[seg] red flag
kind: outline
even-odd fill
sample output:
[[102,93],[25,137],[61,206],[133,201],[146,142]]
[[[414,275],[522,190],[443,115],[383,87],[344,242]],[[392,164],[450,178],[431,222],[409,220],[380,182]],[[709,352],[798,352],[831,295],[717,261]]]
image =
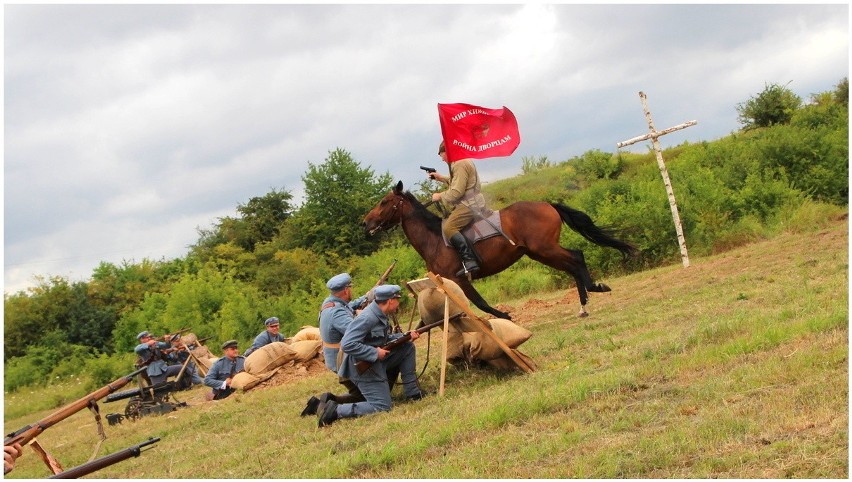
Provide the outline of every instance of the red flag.
[[513,153],[520,143],[520,137],[516,118],[510,110],[504,106],[502,109],[490,109],[467,104],[439,104],[438,109],[442,135],[445,143],[448,161],[453,162],[467,158],[484,159],[482,158],[509,156]]

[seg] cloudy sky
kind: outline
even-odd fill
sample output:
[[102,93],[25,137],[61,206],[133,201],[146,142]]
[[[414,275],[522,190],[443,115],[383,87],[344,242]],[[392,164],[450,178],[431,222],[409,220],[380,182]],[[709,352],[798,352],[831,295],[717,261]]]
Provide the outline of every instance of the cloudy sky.
[[[847,5],[601,5],[504,5],[307,6],[295,5],[4,5],[4,291],[10,294],[33,285],[36,274],[86,280],[99,263],[182,257],[198,238],[197,228],[209,228],[219,217],[236,215],[236,205],[275,189],[286,189],[301,199],[307,162],[319,164],[338,146],[378,173],[388,172],[408,185],[423,178],[419,164],[439,166],[435,148],[440,139],[436,103],[464,102],[491,108],[509,107],[519,120],[522,142],[512,157],[477,161],[485,181],[517,175],[524,157],[545,155],[552,161],[561,161],[593,149],[616,152],[616,143],[648,132],[638,92],[645,91],[657,130],[696,119],[697,125],[662,138],[663,146],[718,139],[738,129],[736,106],[772,83],[784,84],[803,98],[832,89],[849,71],[849,11]],[[630,149],[648,150],[647,141]]]

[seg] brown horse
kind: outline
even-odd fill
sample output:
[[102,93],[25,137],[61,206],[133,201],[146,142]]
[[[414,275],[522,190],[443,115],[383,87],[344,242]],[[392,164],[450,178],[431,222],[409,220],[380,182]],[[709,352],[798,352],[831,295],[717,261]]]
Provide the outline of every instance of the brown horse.
[[[586,306],[589,292],[607,292],[611,289],[604,284],[595,284],[586,265],[582,251],[565,249],[558,244],[562,222],[596,245],[617,249],[626,256],[638,253],[637,247],[614,238],[611,233],[595,225],[589,216],[582,212],[557,203],[535,202],[517,202],[499,211],[503,233],[516,244],[512,245],[504,236],[493,237],[477,242],[475,249],[482,262],[478,271],[474,272],[472,279],[482,278],[501,272],[513,264],[524,255],[553,268],[567,272],[575,279],[581,305],[579,316],[587,316]],[[510,319],[508,315],[489,306],[466,277],[458,277],[455,273],[461,269],[461,261],[457,251],[445,244],[441,232],[441,218],[431,212],[409,192],[404,192],[401,180],[364,218],[364,227],[369,236],[400,223],[408,240],[425,261],[429,271],[456,282],[472,302],[483,311],[500,318]]]

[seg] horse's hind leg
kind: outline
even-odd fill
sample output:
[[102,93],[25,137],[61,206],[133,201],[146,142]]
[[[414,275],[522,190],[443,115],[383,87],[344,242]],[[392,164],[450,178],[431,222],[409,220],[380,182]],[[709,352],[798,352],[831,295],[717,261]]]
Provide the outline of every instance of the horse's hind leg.
[[606,285],[596,285],[593,281],[586,265],[582,252],[577,250],[568,250],[556,244],[555,248],[551,248],[544,252],[528,252],[527,256],[541,263],[556,269],[566,272],[572,276],[575,280],[581,306],[578,316],[583,317],[588,316],[586,309],[586,305],[588,301],[588,294],[587,290],[597,292],[610,291]]
[[581,274],[585,281],[588,291],[593,292],[607,292],[612,291],[610,287],[603,283],[595,283],[592,279],[591,275],[586,264],[583,252],[580,250],[566,250],[576,259],[577,269]]

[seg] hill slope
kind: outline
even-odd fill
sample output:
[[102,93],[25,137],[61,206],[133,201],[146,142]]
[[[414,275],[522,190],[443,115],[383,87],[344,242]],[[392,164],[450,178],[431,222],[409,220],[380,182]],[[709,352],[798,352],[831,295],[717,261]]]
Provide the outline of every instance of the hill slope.
[[[847,478],[848,470],[848,225],[845,219],[822,231],[781,236],[716,256],[693,259],[690,269],[673,266],[606,280],[613,292],[591,295],[589,318],[578,318],[575,290],[539,294],[535,299],[506,300],[518,322],[535,333],[520,349],[537,361],[540,370],[532,375],[450,367],[446,395],[397,405],[391,413],[340,422],[319,431],[315,419],[297,416],[309,394],[339,388],[331,373],[286,386],[236,395],[219,403],[201,403],[201,388],[188,393],[191,406],[172,414],[106,428],[108,436],[101,455],[140,442],[151,435],[163,438],[152,451],[97,473],[99,477],[122,478],[646,478]],[[98,438],[90,413],[80,413],[44,433],[40,442],[68,467],[85,462]],[[44,477],[46,469],[29,449],[11,477]],[[432,357],[422,381],[426,389],[437,389],[439,344],[432,342]],[[38,415],[6,422],[7,433],[35,420]],[[425,359],[425,338],[418,342],[419,368]],[[102,406],[101,412],[123,411],[119,403]]]

